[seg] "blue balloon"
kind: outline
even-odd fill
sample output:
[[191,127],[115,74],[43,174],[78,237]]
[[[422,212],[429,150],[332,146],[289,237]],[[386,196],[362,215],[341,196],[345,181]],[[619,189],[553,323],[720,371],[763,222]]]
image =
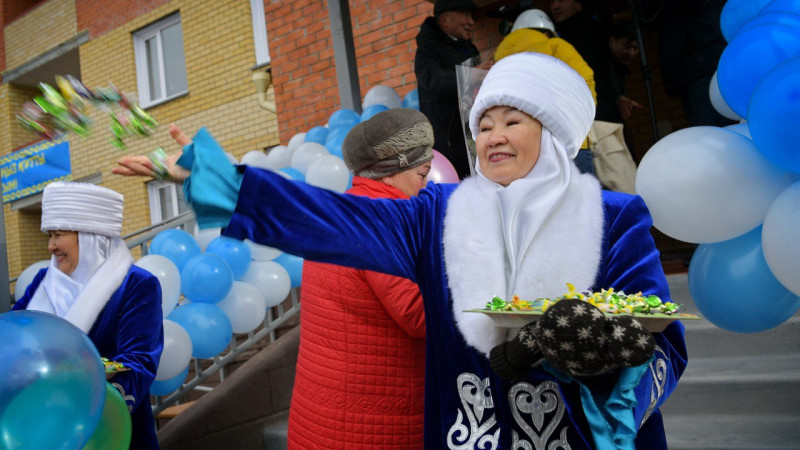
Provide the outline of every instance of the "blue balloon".
[[800,27],[800,14],[781,12],[771,12],[765,13],[763,12],[742,26],[740,33],[748,29],[761,25],[781,24],[790,26],[795,28]]
[[30,448],[65,449],[82,448],[90,439],[101,418],[105,399],[105,375],[101,357],[87,335],[67,321],[54,315],[33,311],[21,310],[0,314],[0,415],[0,448]]
[[171,260],[179,270],[193,257],[201,253],[200,247],[194,238],[188,233],[182,230],[176,229],[169,229],[161,232],[153,238],[149,247],[149,253],[163,256]]
[[775,327],[785,322],[800,308],[800,298],[790,292],[777,280],[768,267],[762,250],[761,226],[754,230],[734,239],[718,243],[700,245],[693,256],[689,267],[688,276],[690,292],[701,315],[715,325],[726,330],[741,333],[752,333],[764,331]]
[[305,135],[304,142],[315,142],[324,145],[326,139],[329,132],[328,128],[323,126],[315,126],[308,131]]
[[723,98],[730,108],[741,117],[747,117],[748,105],[754,90],[768,72],[783,62],[800,54],[800,29],[784,24],[771,24],[753,27],[742,31],[730,42],[723,52],[719,62],[717,74],[719,88]]
[[415,89],[406,94],[401,103],[401,107],[406,108],[411,108],[416,110],[420,109],[418,89]]
[[297,287],[301,286],[303,258],[293,255],[284,252],[274,260],[276,262],[283,266],[287,271],[289,273],[292,287]]
[[330,154],[339,158],[344,159],[343,154],[342,145],[341,143],[335,144],[331,143],[329,147],[326,147]]
[[338,127],[347,126],[351,128],[357,124],[361,121],[361,117],[358,113],[354,111],[349,109],[344,108],[335,112],[330,116],[328,124],[329,128],[332,130]]
[[773,0],[766,5],[761,11],[760,14],[768,13],[773,12],[784,12],[800,14],[800,0]]
[[211,252],[198,255],[189,260],[181,271],[181,286],[183,294],[193,302],[208,303],[215,303],[223,299],[229,293],[234,281],[233,273],[230,266],[222,256]]
[[735,37],[742,26],[755,17],[770,0],[728,0],[722,10],[720,18],[720,25],[722,33],[727,42],[731,42]]
[[800,121],[800,57],[796,57],[780,65],[766,75],[763,80],[756,88],[753,94],[748,112],[748,126],[752,139],[759,151],[777,166],[793,172],[800,172],[800,149],[797,142],[796,126]]
[[229,344],[233,333],[230,321],[223,311],[215,305],[207,303],[191,303],[177,307],[167,318],[182,326],[188,333],[193,346],[192,358],[211,358],[221,353]]
[[353,127],[345,126],[341,126],[343,127],[338,127],[332,130],[327,139],[325,145],[326,149],[332,154],[336,156],[342,157],[342,146],[344,141],[346,137],[349,132]]
[[279,171],[284,173],[290,176],[292,180],[299,181],[305,181],[305,175],[300,171],[294,168],[290,167],[286,167],[279,170]]
[[246,273],[249,268],[251,259],[251,253],[250,249],[243,241],[225,236],[219,236],[210,242],[205,252],[216,254],[222,257],[229,265],[233,273],[234,280],[238,280]]
[[187,365],[185,369],[178,375],[172,378],[165,380],[155,380],[151,386],[150,391],[150,395],[162,396],[167,395],[177,390],[182,386],[188,375],[189,369],[189,365]]
[[383,105],[372,105],[365,108],[361,115],[361,121],[363,122],[368,120],[377,114],[381,112],[389,110],[389,108]]

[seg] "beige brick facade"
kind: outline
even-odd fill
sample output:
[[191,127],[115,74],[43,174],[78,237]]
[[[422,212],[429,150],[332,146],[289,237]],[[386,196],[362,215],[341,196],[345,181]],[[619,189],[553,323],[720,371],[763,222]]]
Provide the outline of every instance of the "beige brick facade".
[[[150,208],[146,184],[143,179],[111,175],[110,170],[121,155],[146,153],[158,146],[174,152],[179,150],[167,134],[167,125],[174,122],[190,135],[204,125],[229,153],[239,158],[249,151],[279,144],[276,116],[261,107],[251,78],[256,66],[250,6],[244,1],[194,0],[190,1],[150,2],[128,21],[109,26],[97,10],[105,2],[73,0],[51,0],[42,3],[5,27],[6,61],[5,70],[11,70],[34,59],[43,52],[88,30],[91,38],[79,47],[82,81],[91,88],[105,86],[110,82],[123,91],[136,96],[137,86],[133,39],[135,31],[175,12],[180,12],[187,70],[188,94],[149,109],[149,113],[160,122],[158,130],[150,138],[127,138],[128,149],[123,153],[109,144],[111,134],[105,114],[96,109],[90,109],[90,117],[96,122],[89,138],[70,137],[70,151],[73,179],[101,174],[100,184],[124,194],[126,203],[123,235],[150,225]],[[35,210],[24,211],[12,210],[7,203],[4,208],[10,277],[16,277],[28,265],[48,257],[45,235],[39,231],[40,213]],[[15,123],[15,115],[25,101],[38,94],[38,90],[6,83],[0,84],[0,156],[36,141]],[[56,11],[61,18],[53,34],[40,32],[44,17],[53,18]],[[22,44],[25,35],[46,36]],[[82,29],[76,27],[76,7]]]
[[5,39],[6,68],[16,67],[30,60],[34,56],[54,48],[78,34],[75,7],[76,0],[50,0],[37,7],[15,21],[7,25],[4,31]]

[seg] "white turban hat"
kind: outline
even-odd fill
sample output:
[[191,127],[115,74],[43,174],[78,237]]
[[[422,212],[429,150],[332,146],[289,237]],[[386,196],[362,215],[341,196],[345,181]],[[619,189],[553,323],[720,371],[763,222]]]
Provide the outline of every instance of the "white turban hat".
[[43,191],[41,230],[45,232],[53,230],[61,230],[85,232],[116,238],[120,236],[122,228],[124,199],[122,195],[112,190],[94,184],[71,182],[52,182]]
[[591,126],[595,115],[595,104],[584,78],[562,61],[545,54],[525,52],[512,55],[497,62],[489,71],[481,86],[470,113],[469,123],[473,139],[477,138],[480,120],[486,111],[496,106],[509,106],[522,111],[536,119],[559,140],[566,149],[570,158],[575,157]]

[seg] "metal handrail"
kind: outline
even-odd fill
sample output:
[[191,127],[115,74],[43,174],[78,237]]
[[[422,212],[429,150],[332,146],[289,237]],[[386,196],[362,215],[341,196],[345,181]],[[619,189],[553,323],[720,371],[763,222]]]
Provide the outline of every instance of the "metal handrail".
[[277,306],[278,313],[276,318],[272,319],[272,308],[267,309],[261,329],[257,332],[249,332],[246,340],[236,345],[235,337],[231,339],[230,352],[207,359],[213,361],[209,367],[202,369],[201,360],[196,358],[192,359],[195,374],[193,378],[185,382],[175,391],[165,396],[155,396],[155,402],[152,406],[154,417],[168,407],[179,403],[181,399],[192,391],[210,392],[214,388],[210,386],[202,386],[203,382],[213,375],[219,372],[220,376],[220,382],[224,382],[225,374],[225,367],[234,361],[237,356],[269,335],[270,344],[275,342],[277,329],[300,311],[299,288],[293,288],[290,293],[292,307],[284,312],[282,304]]
[[[237,344],[235,336],[233,336],[227,353],[203,360],[208,360],[212,361],[211,365],[203,370],[200,358],[193,358],[191,363],[194,368],[194,377],[183,383],[179,389],[165,396],[154,396],[155,402],[151,405],[154,417],[168,407],[179,403],[183,397],[193,391],[210,392],[214,387],[202,385],[210,376],[220,373],[220,382],[224,381],[226,366],[235,361],[236,357],[268,336],[271,344],[276,340],[276,330],[300,311],[299,289],[295,288],[290,291],[291,307],[285,311],[282,304],[274,308],[270,308],[265,313],[265,317],[258,331],[247,333],[247,339]],[[143,256],[148,254],[148,249],[150,241],[161,232],[168,229],[182,227],[196,219],[194,211],[189,211],[163,222],[143,228],[122,237],[126,242],[128,248],[140,247]],[[273,309],[277,309],[277,317],[272,317]]]

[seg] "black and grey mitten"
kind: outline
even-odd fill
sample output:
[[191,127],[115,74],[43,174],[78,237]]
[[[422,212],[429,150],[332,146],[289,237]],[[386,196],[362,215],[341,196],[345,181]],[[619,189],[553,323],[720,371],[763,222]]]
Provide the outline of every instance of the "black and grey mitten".
[[655,348],[654,338],[639,322],[629,316],[607,316],[594,306],[581,300],[565,299],[551,305],[538,321],[523,327],[517,337],[510,341],[497,346],[490,352],[490,363],[496,373],[506,379],[523,379],[533,364],[543,357],[555,368],[572,376],[594,376],[620,367],[641,365],[650,358]]

